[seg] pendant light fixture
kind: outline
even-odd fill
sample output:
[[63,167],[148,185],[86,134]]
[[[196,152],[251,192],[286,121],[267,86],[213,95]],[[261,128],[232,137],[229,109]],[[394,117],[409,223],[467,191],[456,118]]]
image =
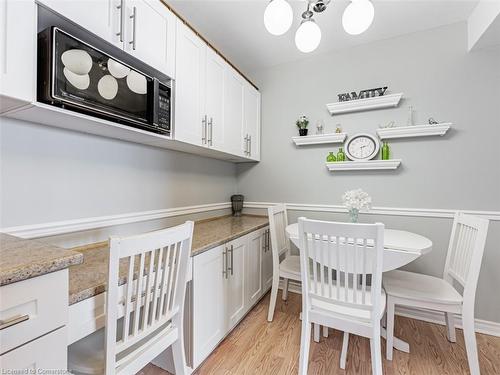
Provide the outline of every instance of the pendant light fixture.
[[348,33],[352,35],[358,35],[362,33],[368,29],[372,23],[374,18],[374,7],[370,0],[351,0],[351,2],[346,8],[343,14],[342,23],[344,30]]
[[287,32],[291,26],[293,19],[293,12],[291,7],[289,3],[285,0],[271,0],[269,4],[268,4],[264,13],[264,22],[265,26],[269,33],[278,36],[283,34]]
[[295,42],[297,47],[300,51],[304,53],[308,53],[313,51],[319,46],[321,39],[321,30],[312,17],[313,17],[313,12],[309,8],[309,3],[308,8],[302,15],[303,20],[302,20],[300,25],[296,32],[295,37]]
[[[314,51],[319,46],[321,39],[321,30],[313,18],[314,13],[321,13],[325,11],[331,0],[307,0],[307,9],[302,15],[302,20],[300,25],[295,34],[295,44],[300,51],[306,53]],[[374,17],[374,6],[370,0],[349,0],[351,1],[344,11],[342,19],[342,24],[345,31],[349,34],[354,35],[358,35],[366,31],[372,24]],[[267,30],[274,35],[281,35],[287,32],[293,21],[293,12],[291,7],[287,0],[271,0],[264,13],[264,23]]]

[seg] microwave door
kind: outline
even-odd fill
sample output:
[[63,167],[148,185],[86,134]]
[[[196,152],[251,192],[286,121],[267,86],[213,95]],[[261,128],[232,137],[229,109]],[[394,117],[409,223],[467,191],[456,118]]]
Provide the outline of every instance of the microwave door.
[[147,125],[151,122],[150,115],[153,97],[153,80],[149,77],[112,58],[106,54],[55,28],[52,53],[53,59],[52,96],[67,105],[74,106],[93,113],[97,112],[105,116]]

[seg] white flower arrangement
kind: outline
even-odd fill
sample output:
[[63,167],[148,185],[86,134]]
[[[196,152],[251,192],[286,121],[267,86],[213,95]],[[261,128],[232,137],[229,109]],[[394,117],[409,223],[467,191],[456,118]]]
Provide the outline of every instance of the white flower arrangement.
[[361,189],[354,189],[356,190],[351,190],[344,193],[342,197],[343,203],[349,212],[351,216],[351,221],[357,221],[357,215],[360,210],[369,210],[371,207],[372,200],[370,196],[365,192]]

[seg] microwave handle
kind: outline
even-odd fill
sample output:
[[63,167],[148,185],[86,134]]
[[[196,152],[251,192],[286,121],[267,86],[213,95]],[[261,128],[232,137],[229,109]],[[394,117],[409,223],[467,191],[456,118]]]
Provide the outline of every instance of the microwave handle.
[[124,33],[124,0],[120,0],[120,4],[115,7],[120,10],[120,23],[119,32],[115,34],[117,35],[115,36],[119,36],[120,42],[122,42],[124,41],[123,37]]

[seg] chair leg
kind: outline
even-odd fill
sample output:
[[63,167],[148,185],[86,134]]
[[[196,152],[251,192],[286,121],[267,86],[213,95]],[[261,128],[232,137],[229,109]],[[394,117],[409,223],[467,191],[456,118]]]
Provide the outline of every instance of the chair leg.
[[454,317],[453,313],[447,312],[445,314],[446,325],[447,327],[447,337],[450,342],[455,343],[456,341],[456,335],[454,321]]
[[270,322],[274,321],[273,320],[277,297],[279,285],[279,276],[277,275],[272,277],[274,278],[273,279],[271,292],[270,301],[267,320]]
[[343,335],[343,341],[341,354],[340,359],[340,367],[341,369],[345,369],[346,363],[346,359],[348,347],[349,339],[349,334],[348,332],[344,332]]
[[285,302],[286,301],[288,297],[289,279],[285,278],[283,284],[282,298]]
[[372,367],[372,375],[383,375],[382,368],[382,363],[381,344],[380,327],[380,323],[373,328],[373,332],[372,337],[370,340],[371,355]]
[[178,338],[172,345],[172,352],[175,371],[175,375],[185,375],[189,373],[186,366],[186,362],[184,346],[183,333],[182,318],[181,320],[178,313],[177,316],[174,320],[174,325],[178,327],[179,334]]
[[464,310],[462,313],[462,319],[463,331],[465,342],[466,349],[470,372],[471,375],[480,375],[480,370],[475,332],[474,316],[473,312],[468,313]]
[[328,326],[325,326],[324,324],[323,329],[323,337],[328,338],[329,334],[329,330]]
[[307,375],[309,355],[310,342],[311,336],[311,324],[306,317],[302,321],[301,344],[300,350],[299,361],[299,375]]
[[314,334],[313,338],[316,343],[320,342],[320,324],[316,323],[313,324],[314,330]]
[[391,297],[387,298],[386,322],[386,356],[387,360],[392,360],[393,356],[394,329],[394,324],[395,306],[394,302]]

